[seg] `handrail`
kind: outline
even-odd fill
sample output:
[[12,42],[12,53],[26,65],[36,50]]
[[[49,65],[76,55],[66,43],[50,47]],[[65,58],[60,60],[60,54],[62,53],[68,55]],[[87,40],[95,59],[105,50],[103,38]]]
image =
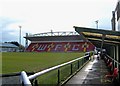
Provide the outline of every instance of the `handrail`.
[[25,71],[22,71],[21,74],[22,81],[23,81],[25,86],[29,86],[27,85],[32,86],[30,81]]
[[86,57],[90,55],[85,55],[87,56],[84,56],[80,58],[78,58],[74,60],[61,64],[48,69],[42,71],[34,74],[28,77],[30,80],[35,78],[41,75],[51,71],[59,68],[69,64],[76,61]]
[[[21,74],[21,72],[16,72],[16,73],[4,74],[0,74],[0,77],[7,77],[16,76],[20,76]],[[27,72],[27,75],[31,75],[35,73],[33,72]]]
[[29,76],[28,77],[25,71],[22,71],[21,74],[21,78],[23,83],[28,86],[29,84],[31,86],[31,84],[30,80],[34,79],[41,75],[56,69],[60,69],[59,68],[72,63],[79,60],[84,58],[89,57],[89,55],[85,55],[85,56],[78,58],[68,62],[55,66],[42,71]]
[[106,54],[107,57],[111,59],[119,65],[120,65],[120,63],[116,60],[112,58],[108,55]]

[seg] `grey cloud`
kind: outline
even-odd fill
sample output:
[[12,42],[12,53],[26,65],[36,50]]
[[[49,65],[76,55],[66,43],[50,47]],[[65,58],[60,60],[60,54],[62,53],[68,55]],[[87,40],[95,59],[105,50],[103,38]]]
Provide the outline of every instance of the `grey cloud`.
[[[18,41],[18,36],[16,35],[18,35],[17,31],[8,27],[9,25],[15,23],[19,21],[9,18],[5,17],[0,17],[0,30],[2,31],[1,35],[3,36],[1,37],[0,38],[2,41],[2,42],[9,41]],[[12,33],[13,33],[13,34],[12,35]]]
[[7,29],[7,26],[13,23],[16,23],[18,21],[8,18],[4,17],[0,17],[0,28],[3,29]]
[[2,40],[3,42],[8,41],[18,41],[18,36],[15,34],[16,35],[10,33],[16,33],[14,30],[8,30],[10,31],[2,31]]

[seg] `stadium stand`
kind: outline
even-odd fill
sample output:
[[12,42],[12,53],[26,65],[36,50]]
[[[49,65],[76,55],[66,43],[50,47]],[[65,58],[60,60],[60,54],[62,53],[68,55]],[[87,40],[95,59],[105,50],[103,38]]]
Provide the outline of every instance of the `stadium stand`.
[[13,44],[7,43],[0,43],[0,52],[15,52],[19,51],[19,47]]
[[83,52],[89,51],[94,49],[94,47],[91,43],[87,42],[46,42],[42,43],[31,43],[27,49],[27,51],[33,52],[31,51],[38,52],[76,52],[85,51]]
[[[71,32],[69,32],[69,34],[70,34],[69,36],[67,32],[67,35],[65,35],[65,32],[62,33],[61,31],[61,34],[63,34],[64,33],[64,35],[56,35],[52,36],[54,35],[42,35],[44,34],[43,32],[41,37],[41,35],[35,35],[37,34],[30,36],[32,35],[24,37],[25,39],[26,37],[26,39],[31,41],[31,43],[26,49],[27,52],[84,52],[94,50],[95,46],[87,40],[81,36],[76,34],[72,34],[72,36],[70,33],[73,33]],[[51,33],[54,34],[54,32]],[[60,31],[59,33],[60,34]]]

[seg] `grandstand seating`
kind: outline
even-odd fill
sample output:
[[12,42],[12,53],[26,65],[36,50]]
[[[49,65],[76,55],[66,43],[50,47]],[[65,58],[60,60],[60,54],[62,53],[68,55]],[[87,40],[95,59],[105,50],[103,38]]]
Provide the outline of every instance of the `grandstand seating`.
[[85,51],[83,52],[94,50],[94,45],[89,42],[42,42],[36,43],[38,42],[34,43],[31,43],[26,50],[26,51],[31,52],[80,52]]

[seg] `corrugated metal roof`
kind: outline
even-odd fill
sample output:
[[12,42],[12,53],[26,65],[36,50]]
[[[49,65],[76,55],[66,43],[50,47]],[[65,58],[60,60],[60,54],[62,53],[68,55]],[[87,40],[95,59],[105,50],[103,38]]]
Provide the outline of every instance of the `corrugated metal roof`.
[[19,47],[13,44],[7,43],[0,43],[0,47],[4,47],[13,48],[17,48]]
[[92,40],[96,40],[97,43],[98,41],[102,42],[103,36],[105,37],[104,40],[105,43],[116,44],[120,44],[120,31],[114,31],[108,30],[96,29],[92,28],[78,27],[74,26],[75,30],[80,34],[84,35],[87,39]]

